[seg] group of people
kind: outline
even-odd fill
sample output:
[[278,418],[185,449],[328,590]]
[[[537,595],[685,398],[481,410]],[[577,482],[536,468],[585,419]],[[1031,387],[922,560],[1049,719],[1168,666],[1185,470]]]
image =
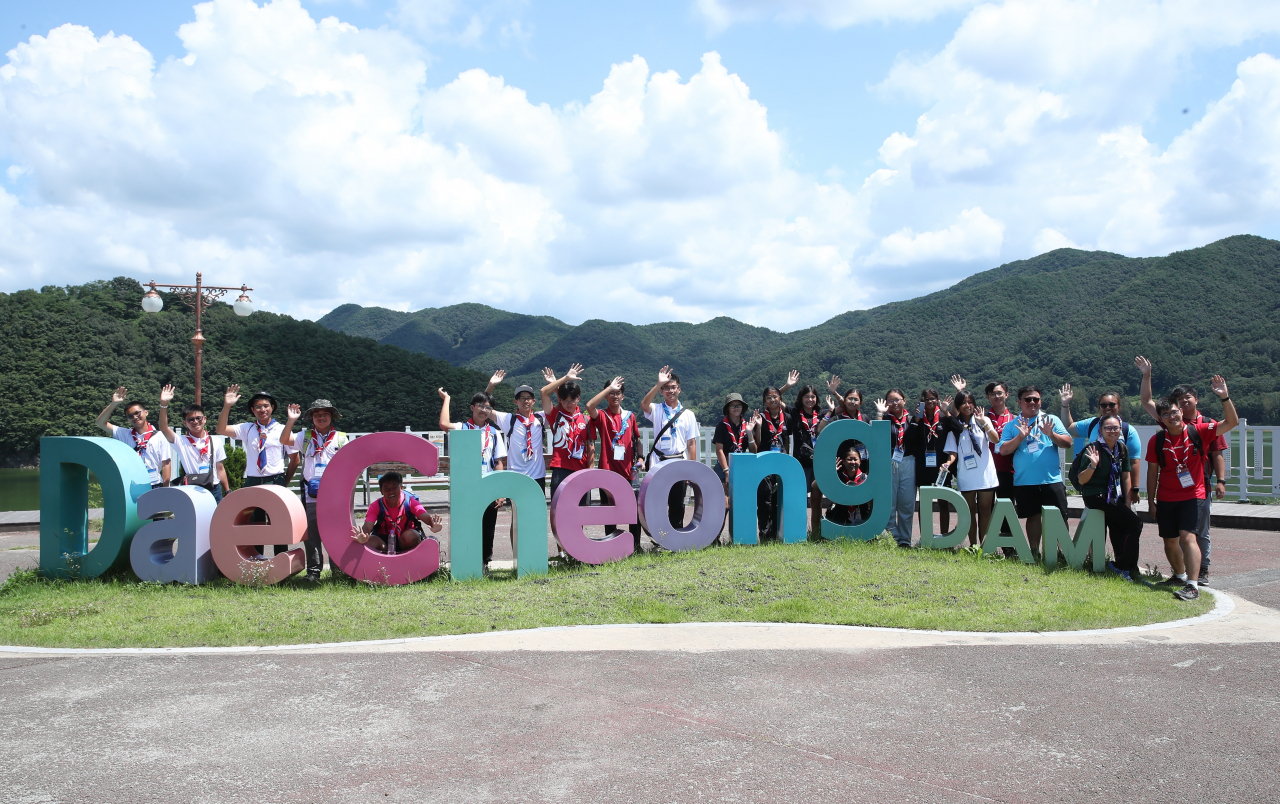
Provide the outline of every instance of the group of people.
[[[971,511],[966,533],[970,546],[980,546],[998,497],[1011,500],[1034,554],[1040,551],[1044,505],[1068,513],[1060,450],[1074,445],[1075,458],[1067,475],[1088,508],[1102,512],[1115,556],[1108,568],[1126,578],[1139,579],[1139,466],[1143,449],[1135,429],[1120,417],[1120,395],[1108,391],[1097,397],[1097,414],[1075,422],[1069,408],[1074,397],[1070,384],[1060,389],[1061,417],[1044,412],[1045,394],[1034,384],[1016,389],[1017,412],[1009,409],[1011,387],[1002,381],[986,383],[982,407],[962,376],[951,377],[954,394],[943,397],[930,387],[920,392],[913,412],[903,391],[894,387],[872,403],[876,418],[890,422],[892,499],[887,531],[901,547],[911,547],[919,487],[955,484]],[[682,405],[680,376],[664,365],[639,405],[654,434],[649,450],[642,450],[638,414],[623,407],[627,383],[617,376],[582,406],[581,365],[574,363],[562,377],[545,368],[541,390],[525,384],[515,388],[513,413],[495,410],[492,391],[506,376],[500,369],[470,401],[470,415],[463,423],[450,420],[450,394],[441,387],[441,430],[481,430],[482,473],[508,469],[528,476],[553,495],[574,471],[597,467],[620,474],[637,489],[642,472],[668,460],[697,460],[700,429],[694,412]],[[317,399],[305,410],[293,403],[283,425],[274,418],[278,403],[270,393],[258,392],[248,399],[253,421],[230,425],[230,410],[240,400],[239,386],[229,387],[213,434],[200,404],[182,408],[183,433],[174,432],[167,419],[174,387],[162,388],[158,431],[150,425],[146,408],[119,388],[97,419],[100,427],[138,452],[155,487],[171,483],[202,486],[219,498],[229,490],[223,437],[236,438],[246,446],[245,485],[288,485],[300,466],[307,519],[307,579],[319,580],[324,556],[315,520],[316,495],[326,466],[348,438],[334,426],[341,415],[327,399]],[[1162,426],[1146,446],[1148,511],[1157,523],[1174,576],[1165,582],[1182,599],[1196,599],[1210,567],[1209,498],[1225,494],[1225,435],[1239,423],[1224,379],[1215,375],[1210,386],[1225,408],[1221,423],[1200,414],[1196,389],[1183,384],[1158,401],[1152,397],[1150,360],[1139,356],[1142,407]],[[814,442],[825,427],[844,418],[865,421],[862,392],[830,377],[822,403],[816,385],[801,385],[791,406],[783,398],[801,379],[793,370],[783,385],[764,388],[761,409],[752,412],[740,394],[728,394],[712,439],[716,470],[727,490],[733,454],[778,451],[794,455],[806,474],[810,527],[817,533],[824,517],[843,525],[866,520],[871,505],[837,506],[824,499],[814,479]],[[442,524],[407,490],[397,472],[379,477],[380,493],[351,537],[389,554],[410,549]],[[866,446],[851,440],[837,449],[837,476],[848,485],[864,483],[869,464]],[[771,477],[759,485],[756,501],[761,538],[778,536],[778,482]],[[484,564],[491,560],[498,511],[505,501],[496,500],[482,518]],[[679,528],[685,524],[685,484],[675,484],[668,499],[669,520]],[[128,428],[109,423],[112,412],[123,403]],[[950,507],[939,506],[941,530],[950,531]],[[637,552],[641,547],[641,526],[628,524]],[[178,455],[182,476],[172,472],[171,453]]]

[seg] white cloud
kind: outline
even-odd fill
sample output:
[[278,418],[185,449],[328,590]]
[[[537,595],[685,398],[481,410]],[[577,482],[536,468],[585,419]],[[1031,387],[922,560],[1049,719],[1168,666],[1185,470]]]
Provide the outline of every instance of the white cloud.
[[764,19],[773,19],[790,22],[812,19],[825,27],[837,29],[868,22],[885,22],[901,20],[915,22],[929,20],[941,13],[969,9],[981,0],[871,0],[697,0],[696,7],[713,29],[719,30],[734,24]]
[[887,236],[881,240],[876,250],[868,259],[869,264],[905,265],[933,261],[966,261],[999,256],[1005,224],[986,215],[980,207],[963,210],[954,224],[942,230],[915,233],[908,227]]
[[520,17],[520,13],[527,4],[527,0],[482,0],[476,3],[463,0],[397,0],[388,15],[398,27],[431,42],[450,42],[464,46],[477,46],[489,35],[495,32],[501,42],[524,41],[528,38],[527,24]]

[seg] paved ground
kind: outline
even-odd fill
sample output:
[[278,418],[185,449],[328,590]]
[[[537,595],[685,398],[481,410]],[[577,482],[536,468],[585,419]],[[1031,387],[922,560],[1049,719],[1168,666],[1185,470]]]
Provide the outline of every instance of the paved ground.
[[[1280,782],[1275,755],[1280,725],[1280,534],[1221,530],[1215,538],[1214,584],[1231,590],[1238,608],[1226,617],[1182,628],[1092,636],[999,638],[841,629],[574,629],[380,648],[222,654],[40,656],[0,653],[0,801],[335,801],[801,802],[1122,801],[1270,802]],[[1144,534],[1143,563],[1164,563],[1154,532]]]

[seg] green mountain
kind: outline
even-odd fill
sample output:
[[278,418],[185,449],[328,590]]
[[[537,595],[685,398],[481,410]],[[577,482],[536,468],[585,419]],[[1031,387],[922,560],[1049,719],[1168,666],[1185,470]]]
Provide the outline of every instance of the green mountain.
[[[975,387],[993,379],[1054,389],[1069,381],[1077,391],[1076,413],[1083,412],[1103,388],[1122,391],[1136,423],[1149,422],[1136,406],[1140,376],[1133,366],[1134,355],[1144,354],[1154,362],[1157,393],[1181,382],[1195,382],[1207,396],[1207,379],[1219,371],[1228,378],[1235,403],[1253,424],[1276,423],[1280,412],[1280,242],[1244,235],[1159,258],[1128,258],[1113,253],[1062,249],[976,274],[944,290],[915,299],[842,314],[812,328],[783,334],[720,317],[701,324],[665,323],[642,326],[593,319],[573,328],[554,319],[518,315],[471,303],[404,314],[346,304],[319,321],[324,326],[402,346],[484,372],[503,367],[515,381],[540,386],[540,368],[547,364],[562,373],[572,361],[587,365],[583,383],[589,395],[618,373],[628,378],[632,404],[654,383],[658,367],[670,363],[682,377],[685,402],[710,423],[727,393],[737,391],[754,403],[766,384],[781,384],[790,368],[821,387],[833,373],[863,389],[867,402],[897,386],[912,396],[925,387],[944,388],[953,372],[966,376]],[[1215,404],[1207,400],[1203,409],[1216,413]]]
[[[93,421],[118,385],[127,386],[130,397],[143,400],[156,418],[160,386],[171,382],[176,385],[178,406],[192,401],[194,317],[177,297],[165,295],[165,310],[150,316],[141,310],[142,287],[135,280],[121,278],[74,287],[52,286],[0,295],[0,454],[6,461],[28,461],[37,453],[41,435],[99,435]],[[311,322],[263,312],[242,319],[221,302],[204,312],[203,403],[212,416],[221,410],[223,388],[238,382],[245,396],[266,388],[284,405],[294,401],[304,406],[319,396],[331,399],[344,416],[339,425],[345,431],[436,429],[440,406],[436,388],[443,386],[455,391],[451,414],[457,421],[469,414],[464,393],[484,385],[488,377],[433,358],[340,333]],[[249,418],[245,400],[233,412],[233,421]],[[499,390],[499,398],[509,408],[512,391],[509,386]],[[118,412],[114,423],[124,423]]]

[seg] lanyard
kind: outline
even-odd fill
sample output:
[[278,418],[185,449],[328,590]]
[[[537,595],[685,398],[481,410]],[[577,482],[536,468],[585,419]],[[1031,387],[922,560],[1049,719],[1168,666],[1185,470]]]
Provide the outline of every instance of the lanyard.
[[974,433],[978,432],[976,426],[976,415],[973,415],[965,426],[972,446],[977,455],[981,456],[982,452],[981,445],[982,441]]
[[735,434],[734,427],[729,418],[725,417],[723,421],[732,443],[733,448],[732,453],[739,453],[743,452],[742,446],[745,439],[747,422],[744,418],[739,424],[737,433]]
[[[665,415],[664,424],[667,422],[673,422],[680,416],[683,411],[683,407],[682,403],[678,404],[674,410],[669,407],[665,402],[661,402],[661,408]],[[675,426],[673,423],[660,440],[665,440],[670,437],[674,444],[675,435],[674,430]]]
[[610,424],[613,425],[614,433],[612,440],[614,448],[621,446],[622,439],[629,430],[631,423],[631,418],[625,410],[620,412],[618,424],[614,424],[613,419],[606,410],[604,412]]

